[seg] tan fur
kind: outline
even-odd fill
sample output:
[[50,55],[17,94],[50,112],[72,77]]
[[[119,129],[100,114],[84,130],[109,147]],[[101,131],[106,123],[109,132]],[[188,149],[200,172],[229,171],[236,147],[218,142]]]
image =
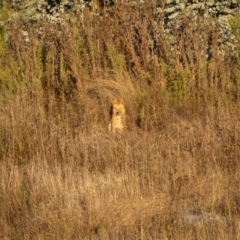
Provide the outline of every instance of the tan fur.
[[109,132],[113,134],[120,134],[123,132],[125,125],[125,109],[124,102],[122,99],[120,100],[115,99],[113,102],[112,108],[112,112],[111,119],[109,125]]

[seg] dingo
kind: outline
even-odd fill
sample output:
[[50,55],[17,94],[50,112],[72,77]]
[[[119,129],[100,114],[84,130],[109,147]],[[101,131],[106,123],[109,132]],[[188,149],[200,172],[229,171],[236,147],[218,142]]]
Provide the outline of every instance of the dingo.
[[121,98],[121,100],[116,100],[116,98],[113,102],[111,114],[111,119],[109,125],[109,132],[114,134],[119,133],[121,134],[122,130],[123,131],[125,123],[125,111],[124,102]]

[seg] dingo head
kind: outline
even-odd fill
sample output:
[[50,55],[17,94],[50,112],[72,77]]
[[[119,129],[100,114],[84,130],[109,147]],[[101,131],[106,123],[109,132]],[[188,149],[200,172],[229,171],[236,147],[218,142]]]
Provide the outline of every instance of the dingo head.
[[113,102],[112,110],[112,114],[115,116],[120,116],[124,115],[125,111],[124,102],[122,99],[118,101],[116,98]]

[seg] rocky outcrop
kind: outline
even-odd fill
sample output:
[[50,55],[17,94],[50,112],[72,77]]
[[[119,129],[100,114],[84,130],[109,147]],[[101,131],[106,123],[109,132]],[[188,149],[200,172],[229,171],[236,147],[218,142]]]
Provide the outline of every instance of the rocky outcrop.
[[[77,4],[72,0],[33,0],[31,1],[13,0],[11,6],[14,11],[13,19],[20,17],[26,22],[35,22],[39,21],[43,19],[52,23],[57,24],[64,24],[64,21],[69,20],[74,21],[77,14],[81,14],[81,10],[84,9],[88,2],[82,0]],[[18,13],[21,12],[21,14]]]
[[236,0],[228,0],[224,1],[216,0],[167,0],[165,1],[158,1],[157,8],[157,13],[159,14],[164,13],[165,15],[165,22],[169,22],[173,19],[184,12],[193,14],[193,16],[197,16],[198,15],[215,17],[220,18],[225,18],[225,16],[233,15],[231,16],[233,16],[237,14],[238,6],[238,1]]
[[[235,39],[228,21],[230,18],[238,15],[238,0],[228,0],[224,1],[216,0],[167,0],[165,1],[158,1],[156,12],[156,21],[164,23],[164,31],[166,34],[166,36],[171,36],[169,40],[172,49],[176,44],[178,38],[172,37],[176,35],[176,31],[181,32],[185,31],[190,26],[185,22],[186,18],[194,24],[195,28],[191,29],[191,31],[196,31],[200,29],[205,27],[207,29],[211,27],[212,31],[216,32],[218,36],[218,55],[223,58],[230,57],[235,55]],[[211,43],[204,41],[204,37],[200,34],[200,42],[202,42],[202,46],[205,46],[205,50],[206,51],[202,50],[202,55],[206,55],[206,58],[211,58],[212,54],[210,50],[211,48]],[[208,39],[212,37],[209,35]]]
[[[163,27],[164,31],[169,47],[172,51],[176,50],[176,46],[179,40],[178,38],[183,32],[187,33],[189,26],[189,22],[195,26],[190,31],[198,31],[202,28],[211,26],[212,30],[217,32],[218,44],[218,55],[224,58],[234,55],[235,43],[235,39],[228,21],[229,17],[238,15],[238,0],[158,0],[155,7],[155,15],[156,25]],[[144,6],[148,2],[145,0],[125,1],[109,0],[107,1],[95,0],[33,0],[29,1],[25,0],[11,0],[11,8],[14,10],[10,20],[11,22],[20,17],[26,22],[37,22],[43,19],[54,24],[64,24],[66,21],[73,22],[81,18],[84,25],[84,15],[85,11],[90,11],[92,15],[99,16],[100,8],[106,8],[106,11],[110,9],[112,5],[119,4],[125,4],[131,7],[131,5],[141,5],[142,10],[144,11]],[[211,36],[205,37],[200,33],[199,37],[203,47],[202,54],[206,56],[208,59],[212,57],[211,48]],[[155,32],[152,37],[152,41],[149,46],[150,52],[150,59],[153,59],[154,51],[158,44],[159,40],[159,33]],[[1,26],[5,23],[1,21]],[[134,26],[137,27],[137,22]]]
[[[96,0],[79,0],[81,1],[73,0],[33,0],[29,1],[23,0],[11,0],[11,6],[16,12],[16,16],[21,9],[24,12],[23,15],[25,19],[33,20],[37,20],[43,17],[50,20],[56,22],[61,21],[61,15],[78,15],[87,7],[94,9],[95,14],[99,9],[99,7],[104,6],[101,2],[106,2],[105,7],[113,5],[114,3],[117,4],[118,0],[110,0],[106,1]],[[158,0],[156,6],[156,17],[158,20],[161,19],[161,15],[164,14],[164,20],[166,25],[176,18],[184,13],[187,14],[191,14],[196,17],[200,15],[199,14],[205,17],[216,17],[221,19],[225,19],[230,16],[235,16],[238,12],[238,0],[224,0],[226,1],[218,0]],[[127,2],[129,5],[134,4],[145,4],[146,0],[145,1],[141,0],[134,1],[128,0],[130,1],[118,1],[121,2]]]

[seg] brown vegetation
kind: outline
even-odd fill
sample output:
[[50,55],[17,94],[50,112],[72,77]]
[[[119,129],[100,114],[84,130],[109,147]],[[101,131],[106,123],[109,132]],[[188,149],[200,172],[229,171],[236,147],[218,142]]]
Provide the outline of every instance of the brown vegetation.
[[[123,6],[116,6],[123,9],[114,9],[113,13],[106,16],[98,16],[83,26],[81,22],[63,27],[55,26],[45,23],[24,26],[19,22],[10,24],[7,44],[2,33],[0,52],[0,205],[0,239],[239,239],[240,189],[240,163],[240,112],[239,103],[240,71],[238,59],[233,61],[221,59],[214,50],[212,58],[208,61],[201,55],[201,44],[197,39],[197,33],[182,32],[175,55],[171,52],[167,42],[162,36],[155,51],[155,58],[150,62],[147,57],[149,53],[149,38],[154,38],[154,15],[150,6],[143,11],[135,6],[129,10]],[[224,215],[230,219],[232,225],[227,228],[220,226],[197,228],[183,225],[181,221],[181,211],[186,208],[211,212]],[[113,139],[108,132],[109,113],[111,102],[115,98],[124,98],[127,114],[127,128],[122,139]],[[21,29],[27,27],[29,34],[29,42],[23,42]],[[195,56],[186,56],[186,52],[191,51],[194,43]],[[133,24],[137,25],[138,31],[134,28]]]

